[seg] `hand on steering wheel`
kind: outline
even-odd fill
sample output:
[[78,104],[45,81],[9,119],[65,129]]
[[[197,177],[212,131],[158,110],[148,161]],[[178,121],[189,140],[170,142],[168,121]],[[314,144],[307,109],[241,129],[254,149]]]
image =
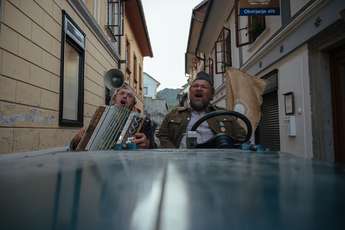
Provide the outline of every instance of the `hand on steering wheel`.
[[230,116],[234,117],[243,121],[246,126],[246,130],[247,132],[245,137],[241,140],[237,140],[232,137],[229,136],[224,133],[218,133],[213,137],[211,139],[204,143],[198,144],[195,146],[198,148],[210,148],[214,147],[221,148],[232,148],[236,147],[235,143],[239,144],[247,142],[251,137],[252,133],[252,127],[250,122],[247,117],[240,113],[233,111],[215,111],[206,114],[197,121],[196,121],[194,125],[192,126],[191,131],[196,131],[200,124],[209,119],[214,117],[223,116]]

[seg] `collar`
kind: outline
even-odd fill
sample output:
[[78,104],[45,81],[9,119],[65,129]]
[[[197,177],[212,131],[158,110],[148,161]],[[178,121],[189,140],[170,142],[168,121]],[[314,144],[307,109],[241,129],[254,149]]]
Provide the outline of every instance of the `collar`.
[[[182,112],[186,111],[191,112],[192,110],[192,109],[189,105],[185,107],[176,107],[176,109],[178,112]],[[217,109],[217,107],[213,105],[209,104],[208,107],[207,107],[205,112],[207,113],[208,112],[216,111]]]

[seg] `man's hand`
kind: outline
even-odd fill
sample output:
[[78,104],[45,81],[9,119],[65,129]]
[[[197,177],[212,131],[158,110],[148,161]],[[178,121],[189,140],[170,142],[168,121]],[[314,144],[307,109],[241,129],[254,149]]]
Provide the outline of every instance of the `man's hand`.
[[150,144],[150,141],[149,140],[144,133],[136,133],[134,136],[134,143],[136,144],[141,148],[149,148]]
[[77,147],[82,138],[85,133],[85,129],[83,128],[82,127],[74,137],[71,142],[70,145],[71,150],[75,150]]
[[85,133],[85,129],[83,128],[81,128],[76,135],[76,137],[79,141],[77,142],[80,142],[81,139]]

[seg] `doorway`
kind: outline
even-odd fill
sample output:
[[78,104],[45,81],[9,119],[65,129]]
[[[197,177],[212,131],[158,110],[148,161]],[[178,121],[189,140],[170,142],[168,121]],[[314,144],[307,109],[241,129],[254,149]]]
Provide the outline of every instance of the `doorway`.
[[333,50],[330,54],[330,59],[331,81],[332,100],[333,132],[334,142],[335,162],[340,163],[345,163],[345,101],[345,46],[341,47]]
[[261,106],[262,116],[255,133],[255,144],[261,144],[273,151],[280,151],[280,142],[279,119],[279,113],[278,96],[277,92],[278,88],[278,72],[279,71],[275,70],[262,77],[266,82],[266,86],[265,90],[263,94],[263,102]]

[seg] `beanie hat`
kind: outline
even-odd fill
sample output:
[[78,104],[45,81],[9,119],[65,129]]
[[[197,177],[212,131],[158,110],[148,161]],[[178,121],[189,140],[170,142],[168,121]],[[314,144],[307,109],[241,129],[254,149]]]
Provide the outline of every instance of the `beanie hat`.
[[206,72],[202,71],[201,71],[197,73],[196,77],[193,81],[193,82],[197,80],[203,80],[208,81],[211,87],[213,88],[213,82],[210,76]]

